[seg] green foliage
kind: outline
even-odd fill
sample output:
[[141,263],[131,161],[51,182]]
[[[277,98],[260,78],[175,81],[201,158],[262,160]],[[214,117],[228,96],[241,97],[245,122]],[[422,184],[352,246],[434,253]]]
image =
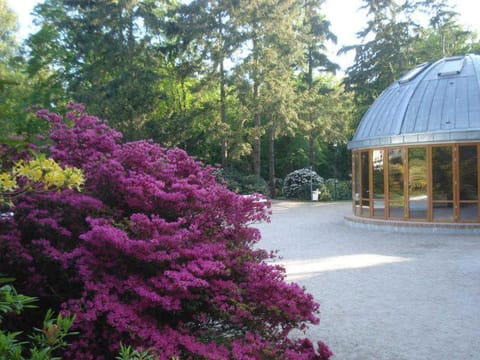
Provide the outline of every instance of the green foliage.
[[459,15],[448,1],[444,0],[438,0],[431,3],[427,10],[430,17],[430,26],[419,29],[419,35],[415,40],[413,50],[417,58],[421,59],[421,62],[432,62],[444,57],[459,55],[470,53],[475,51],[474,46],[477,35],[466,29],[457,21]]
[[332,196],[330,190],[326,185],[325,183],[321,185],[319,191],[319,195],[318,200],[321,201],[330,201],[332,200]]
[[25,342],[21,342],[17,340],[17,336],[21,334],[21,332],[7,333],[0,330],[0,358],[4,359],[15,360],[23,360],[22,353],[22,346],[25,345]]
[[31,336],[31,340],[36,344],[33,350],[37,350],[40,354],[44,350],[50,355],[56,350],[65,348],[69,345],[65,338],[69,336],[77,334],[77,332],[71,332],[70,330],[75,320],[75,315],[66,316],[58,315],[54,318],[54,314],[52,310],[48,309],[43,322],[43,328],[39,329],[35,328],[35,334]]
[[239,194],[250,194],[257,193],[269,196],[269,189],[268,185],[264,179],[258,176],[254,175],[249,175],[243,174],[238,171],[234,169],[219,169],[216,173],[216,177],[220,180],[226,181],[228,188],[233,191]]
[[225,0],[205,2],[201,0],[195,0],[181,5],[175,12],[175,20],[167,29],[167,33],[176,39],[177,45],[188,43],[180,47],[185,63],[190,69],[198,68],[201,63],[203,72],[207,74],[209,81],[202,81],[201,90],[214,88],[217,95],[217,101],[211,105],[211,115],[217,125],[220,147],[220,158],[223,166],[227,165],[230,149],[230,124],[228,120],[230,94],[228,90],[226,66],[227,59],[232,56],[233,52],[240,48],[242,40],[238,35],[238,30],[235,24],[236,19],[235,12],[235,2]]
[[331,197],[331,200],[352,200],[352,182],[349,180],[341,180],[330,178],[325,181],[325,186]]
[[[58,315],[55,319],[53,310],[48,310],[45,316],[42,329],[34,328],[34,333],[27,338],[20,332],[10,332],[0,328],[0,359],[17,360],[22,360],[26,359],[35,360],[58,360],[62,358],[53,355],[69,346],[65,338],[77,333],[71,332],[70,329],[75,319],[75,315],[67,316]],[[11,313],[15,314],[19,314],[25,309],[35,307],[32,305],[37,299],[33,297],[23,295],[17,293],[14,287],[10,284],[14,279],[5,277],[0,274],[0,284],[4,284],[0,289],[0,324],[2,323],[3,315]]]
[[[349,88],[354,90],[357,104],[371,104],[375,98],[404,72],[416,64],[416,60],[408,49],[410,48],[414,39],[414,30],[415,26],[406,8],[391,0],[378,2],[369,0],[363,0],[364,6],[368,13],[369,20],[366,26],[358,35],[362,43],[343,47],[341,52],[355,51],[355,62],[347,71],[346,83]],[[406,19],[400,22],[399,18]]]
[[118,360],[156,360],[160,358],[156,355],[154,355],[154,351],[150,350],[139,350],[135,349],[130,346],[126,346],[122,344],[120,344],[120,352],[118,356],[115,358]]
[[[124,132],[126,140],[148,138],[167,147],[180,147],[209,164],[219,163],[261,176],[273,186],[275,179],[306,165],[323,168],[334,162],[327,145],[334,142],[345,143],[353,133],[353,129],[374,99],[391,83],[416,64],[456,54],[480,50],[476,35],[459,24],[457,15],[447,0],[378,1],[362,0],[367,16],[364,28],[358,34],[358,43],[342,49],[355,52],[355,64],[348,70],[344,85],[332,77],[336,67],[327,56],[326,43],[335,40],[328,18],[322,13],[324,1],[307,0],[299,2],[269,0],[162,2],[152,0],[116,1],[47,0],[39,4],[34,11],[39,27],[22,48],[15,42],[15,15],[5,7],[5,0],[0,0],[0,92],[0,125],[3,135],[20,134],[28,136],[44,130],[41,124],[24,115],[23,109],[33,104],[60,107],[71,99],[88,104],[90,111],[109,119],[112,126]],[[340,178],[349,174],[349,154],[342,150],[336,157]],[[324,176],[335,177],[334,171],[328,169]]]
[[[238,26],[243,40],[242,46],[249,49],[244,58],[235,68],[235,79],[239,79],[238,94],[247,112],[247,116],[251,130],[249,141],[252,146],[253,164],[253,174],[261,175],[262,163],[262,153],[261,144],[264,137],[268,142],[268,176],[270,183],[274,183],[275,173],[275,141],[279,136],[293,133],[297,129],[298,115],[296,111],[296,96],[294,84],[294,64],[299,64],[303,59],[302,49],[298,41],[295,24],[300,13],[299,3],[293,4],[287,1],[267,0],[257,1],[247,0],[241,2],[237,13]],[[241,81],[249,78],[248,82]]]
[[351,100],[344,91],[343,86],[331,76],[326,75],[334,74],[339,67],[328,58],[325,45],[327,41],[336,42],[336,37],[330,30],[330,23],[322,13],[321,8],[323,1],[305,0],[302,4],[302,15],[299,39],[302,45],[304,57],[303,61],[299,66],[301,72],[298,81],[297,89],[299,105],[298,114],[303,135],[308,139],[308,166],[315,166],[315,155],[318,151],[318,141],[328,141],[332,139],[340,140],[350,132],[343,129],[350,124],[350,115],[352,111]]
[[[315,73],[329,71],[336,67],[325,56],[325,42],[335,38],[318,2],[290,2],[271,0],[233,2],[225,0],[208,3],[198,0],[186,4],[175,2],[166,3],[151,0],[121,1],[100,0],[95,2],[56,0],[47,0],[35,6],[34,14],[39,30],[28,38],[23,49],[26,58],[16,63],[8,78],[20,85],[5,84],[5,97],[0,99],[0,124],[4,135],[16,134],[31,135],[45,130],[39,123],[24,115],[23,109],[33,104],[60,109],[71,99],[88,104],[88,110],[108,119],[113,127],[123,131],[126,140],[148,138],[167,147],[180,147],[204,161],[248,170],[270,181],[304,165],[299,149],[284,153],[283,137],[295,138],[300,143],[305,135],[311,133],[318,139],[329,129],[332,110],[327,103],[340,104],[338,100],[311,98],[309,103],[315,120],[315,127],[309,124],[301,110],[306,106],[300,97],[306,82],[317,84],[316,75],[306,79],[310,67]],[[9,51],[18,54],[18,48],[10,42]],[[321,148],[315,140],[313,153],[318,154]],[[330,115],[317,116],[321,108]],[[345,132],[329,132],[329,138]]]
[[0,78],[0,93],[1,93],[6,89],[7,85],[19,85],[18,81],[5,79]]
[[20,90],[27,92],[19,86],[24,78],[20,71],[20,64],[18,60],[19,47],[15,37],[17,29],[17,19],[14,12],[8,8],[6,0],[0,0],[0,130],[0,138],[14,133],[19,117],[17,112],[18,108],[17,104],[24,96]]
[[[7,0],[0,0],[0,64],[4,63],[14,55],[16,45],[16,41],[15,34],[18,28],[17,23],[17,18],[14,12],[9,9]],[[0,66],[0,80],[2,77],[2,69]]]
[[[358,110],[355,123],[357,123],[362,115],[381,92],[408,70],[421,63],[429,61],[434,61],[447,56],[464,54],[478,48],[477,35],[467,30],[457,22],[458,15],[447,0],[381,1],[363,0],[363,8],[367,11],[368,21],[364,29],[358,33],[359,44],[343,47],[341,52],[355,51],[355,62],[347,71],[347,76],[345,80],[347,88],[355,92],[355,100]],[[420,25],[418,17],[429,19],[429,25]]]
[[352,167],[351,164],[351,153],[347,147],[347,143],[338,143],[334,141],[333,143],[319,142],[318,153],[315,160],[315,168],[319,169],[319,173],[326,179],[330,178],[345,179],[349,179]]
[[308,140],[302,135],[299,134],[295,136],[283,136],[278,139],[276,143],[277,148],[281,150],[281,154],[277,154],[276,169],[277,167],[277,176],[283,178],[288,174],[308,163]]
[[[303,92],[300,101],[301,106],[299,110],[299,114],[301,119],[301,128],[308,141],[308,157],[309,165],[323,168],[322,157],[333,155],[335,158],[336,154],[325,146],[328,144],[346,144],[353,134],[351,127],[354,109],[352,94],[345,91],[344,86],[339,80],[330,75],[322,75],[316,77],[312,88]],[[335,163],[334,159],[330,158],[328,162],[329,166]],[[337,160],[345,161],[346,157],[339,157]]]
[[0,288],[0,325],[4,314],[11,313],[19,314],[26,308],[33,308],[32,303],[36,302],[36,298],[23,295],[17,293],[14,287],[10,283],[15,280],[12,278],[5,277],[0,274],[0,284],[4,284]]
[[[151,349],[145,350],[139,350],[135,349],[130,346],[126,346],[120,343],[120,350],[119,355],[114,359],[119,360],[158,360],[159,356],[157,355],[155,350]],[[180,360],[180,358],[175,356],[170,358],[170,360]]]
[[77,1],[48,0],[36,6],[34,12],[41,26],[37,33],[32,35],[28,41],[31,52],[29,68],[31,74],[48,73],[45,82],[55,84],[56,89],[63,87],[65,98],[71,97],[81,102],[88,103],[92,111],[112,120],[117,128],[122,129],[128,139],[137,139],[145,136],[143,127],[148,116],[154,109],[157,99],[163,97],[164,93],[157,85],[165,66],[164,57],[158,43],[163,40],[160,36],[159,21],[155,16],[161,17],[161,7],[150,1],[111,1],[105,0],[93,2]]

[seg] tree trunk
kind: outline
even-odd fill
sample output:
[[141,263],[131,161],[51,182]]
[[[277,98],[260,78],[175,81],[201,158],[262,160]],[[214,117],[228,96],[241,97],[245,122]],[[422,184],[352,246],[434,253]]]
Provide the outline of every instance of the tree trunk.
[[254,116],[254,131],[255,131],[253,143],[253,169],[255,175],[260,176],[261,174],[261,119],[259,105],[259,88],[260,86],[258,76],[258,56],[257,52],[258,50],[257,46],[258,46],[256,39],[254,35],[253,42],[254,67],[253,86],[253,106],[255,107]]
[[[258,110],[256,110],[254,116],[254,123],[255,131],[253,143],[253,166],[255,175],[260,176],[261,174],[261,137],[260,133],[261,129],[260,130],[261,124],[261,118]],[[258,84],[254,84],[254,97],[258,97]]]
[[[223,39],[223,25],[221,15],[218,19],[219,29],[219,33],[218,52],[220,68],[220,108],[221,124],[223,125],[223,129],[226,129],[226,103],[225,80],[224,62]],[[228,139],[225,133],[222,135],[221,146],[221,163],[223,167],[227,167],[228,157]]]
[[269,144],[268,149],[269,147],[269,180],[270,194],[273,199],[276,195],[276,189],[275,184],[276,186],[275,173],[275,146],[274,148],[275,140],[275,126],[274,121],[272,118],[269,128],[268,134]]
[[[224,62],[222,57],[220,64],[220,93],[221,109],[220,107],[221,122],[225,129],[227,123],[226,116],[226,100],[225,85]],[[226,167],[228,162],[228,139],[226,134],[223,134],[221,145],[221,162],[223,167]]]
[[[313,168],[314,164],[314,137],[313,130],[310,130],[309,132],[309,136],[308,143],[309,149],[308,156],[309,166]],[[311,114],[310,115],[311,117]]]
[[[308,152],[309,166],[313,169],[314,163],[314,121],[313,110],[312,112],[310,101],[309,102],[309,113],[308,118],[310,126],[308,144]],[[313,48],[309,46],[308,55],[308,80],[307,78],[308,84],[308,98],[310,99],[312,95],[313,81]]]

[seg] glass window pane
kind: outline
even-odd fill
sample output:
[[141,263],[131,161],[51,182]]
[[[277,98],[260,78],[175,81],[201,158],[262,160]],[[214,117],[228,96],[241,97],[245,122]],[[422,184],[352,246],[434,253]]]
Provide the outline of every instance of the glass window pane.
[[369,200],[362,200],[361,213],[362,216],[370,216]]
[[373,212],[373,216],[380,217],[384,217],[385,215],[385,204],[384,200],[374,200],[373,204],[374,206]]
[[373,150],[373,183],[374,199],[383,199],[384,197],[384,154],[383,150]]
[[428,199],[427,186],[428,182],[427,173],[427,169],[426,148],[410,148],[408,151],[408,170],[409,210],[410,218],[425,219],[427,218]]
[[453,180],[452,147],[448,146],[449,147],[432,147],[432,192],[433,200],[453,200]]
[[460,204],[460,219],[463,220],[468,220],[477,221],[478,219],[478,204],[474,203],[462,203],[464,204]]
[[373,200],[374,208],[374,216],[385,216],[384,185],[384,150],[374,150],[372,154],[373,172],[373,194],[374,202]]
[[433,203],[433,220],[448,220],[453,221],[453,203]]
[[361,194],[362,198],[368,200],[369,198],[369,153],[367,152],[362,152],[361,155],[361,185],[362,189]]
[[478,200],[478,182],[477,159],[477,146],[459,146],[459,178],[460,182],[459,186],[460,190],[460,200]]
[[410,201],[409,202],[409,217],[413,219],[426,219],[428,215],[428,202],[425,197],[425,199],[417,199]]
[[446,76],[459,74],[462,70],[464,63],[465,59],[462,57],[456,57],[445,60],[444,62],[441,66],[439,73],[438,71],[438,76]]
[[390,202],[389,207],[389,217],[392,218],[404,218],[404,204],[403,202],[399,203],[394,202]]
[[404,160],[403,149],[388,149],[388,159],[389,163],[388,170],[388,183],[390,206],[390,217],[400,218],[404,217],[403,211],[404,203],[404,177],[403,173],[404,165]]
[[359,207],[360,193],[360,173],[359,158],[359,154],[357,153],[356,152],[353,156],[355,174],[354,175],[354,197],[355,205]]

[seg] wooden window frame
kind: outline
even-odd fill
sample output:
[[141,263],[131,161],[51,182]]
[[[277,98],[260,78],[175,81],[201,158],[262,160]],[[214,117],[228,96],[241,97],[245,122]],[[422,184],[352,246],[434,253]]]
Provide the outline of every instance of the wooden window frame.
[[[387,208],[386,199],[388,193],[384,190],[386,190],[385,185],[385,179],[386,169],[385,165],[386,159],[385,155],[386,153],[386,148],[375,148],[371,150],[371,177],[369,177],[370,182],[371,186],[370,192],[371,204],[370,212],[372,218],[379,219],[386,219]],[[382,152],[383,168],[383,178],[384,184],[383,188],[384,204],[384,212],[383,216],[375,216],[375,198],[374,189],[373,166],[373,155],[374,151],[378,151]]]
[[[480,223],[480,144],[476,143],[463,143],[459,144],[455,144],[457,150],[456,153],[457,155],[456,160],[456,173],[455,182],[456,184],[455,193],[457,201],[456,202],[456,217],[455,222],[462,223]],[[460,152],[459,148],[462,146],[475,146],[477,151],[477,200],[461,200],[460,197]],[[473,220],[466,220],[460,218],[460,212],[462,204],[477,204],[477,219]]]
[[[406,195],[408,187],[408,178],[406,179],[406,151],[406,147],[402,146],[396,146],[392,147],[388,147],[384,149],[385,153],[386,161],[386,165],[384,169],[385,173],[385,185],[386,207],[386,214],[385,219],[390,220],[404,220],[408,219],[405,214],[406,208]],[[390,217],[390,197],[390,189],[389,185],[390,181],[389,170],[390,160],[389,151],[392,150],[397,150],[395,149],[401,150],[402,154],[403,188],[403,206],[402,204],[403,211],[403,215],[400,217]]]
[[[404,181],[404,189],[405,193],[404,200],[404,212],[405,220],[412,222],[432,222],[432,191],[431,168],[431,146],[425,145],[415,145],[413,146],[404,146],[405,155],[407,160],[404,168],[404,172],[406,175],[406,181]],[[424,148],[425,150],[426,164],[427,190],[427,214],[426,218],[410,218],[409,189],[410,182],[409,161],[409,149],[416,149],[420,148]]]
[[[403,220],[413,222],[452,223],[451,219],[433,219],[433,207],[435,203],[447,203],[453,205],[453,223],[480,223],[480,143],[476,142],[466,142],[464,143],[454,143],[402,146],[390,146],[356,150],[352,152],[352,173],[354,174],[352,184],[353,213],[358,216],[371,218],[391,220]],[[409,149],[414,149],[417,148],[425,148],[426,153],[427,173],[427,218],[415,219],[410,218],[409,201]],[[433,200],[433,162],[432,155],[434,147],[451,147],[452,151],[452,175],[453,179],[452,200]],[[460,200],[460,146],[475,146],[477,155],[477,200]],[[391,201],[390,197],[389,176],[390,164],[389,151],[393,149],[401,149],[403,158],[403,218],[390,218],[390,209]],[[384,197],[385,209],[384,216],[374,216],[373,171],[373,151],[383,151],[384,191]],[[477,220],[462,220],[460,217],[461,204],[477,204]],[[363,180],[364,176],[363,172],[362,157],[362,153],[367,153],[368,165],[368,198],[363,196]],[[358,178],[359,200],[359,214],[357,215],[355,204],[355,189],[357,185]],[[364,200],[368,201],[368,215],[363,206]],[[355,156],[358,156],[358,169],[355,165]]]
[[[430,150],[429,163],[429,168],[430,168],[428,181],[430,189],[429,200],[429,222],[447,223],[456,222],[456,209],[458,202],[456,202],[456,186],[457,180],[456,174],[457,154],[456,149],[457,145],[451,144],[435,144],[433,145],[429,145]],[[433,195],[433,148],[439,148],[442,147],[446,147],[451,148],[452,181],[452,200],[434,200]],[[433,212],[434,204],[452,204],[452,219],[439,219],[435,220],[433,217]]]

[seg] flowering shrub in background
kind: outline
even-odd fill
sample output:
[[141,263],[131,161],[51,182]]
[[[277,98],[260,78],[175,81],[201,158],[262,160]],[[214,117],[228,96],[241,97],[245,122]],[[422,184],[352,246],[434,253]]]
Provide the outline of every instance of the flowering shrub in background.
[[311,190],[317,190],[324,184],[324,179],[320,176],[314,171],[307,168],[296,170],[290,173],[285,177],[283,187],[283,193],[287,198],[309,200],[311,199]]
[[[17,177],[23,177],[31,182],[38,183],[42,183],[44,190],[48,190],[50,188],[54,188],[58,189],[63,188],[75,189],[79,191],[84,182],[84,179],[81,170],[74,167],[70,167],[66,166],[63,170],[53,159],[48,158],[43,154],[32,160],[26,161],[21,160],[16,163],[13,169],[13,175]],[[32,183],[27,186],[33,187]]]
[[72,105],[64,120],[62,116],[42,110],[36,114],[51,123],[51,157],[61,165],[81,169],[85,179],[82,194],[70,189],[22,195],[15,199],[15,216],[0,224],[0,271],[16,277],[18,289],[27,294],[35,294],[46,308],[62,309],[62,313],[77,315],[73,327],[78,332],[64,358],[81,359],[110,359],[120,352],[120,344],[141,351],[151,349],[162,359],[328,359],[331,353],[323,343],[314,344],[308,339],[291,340],[288,336],[292,329],[305,329],[308,324],[317,324],[318,303],[295,283],[286,283],[284,269],[265,263],[274,256],[253,246],[260,238],[259,231],[249,225],[255,222],[268,220],[265,202],[258,201],[260,196],[240,197],[216,182],[212,171],[179,149],[168,150],[149,142],[143,141],[120,144],[121,135],[94,116],[87,115],[80,105]]
[[15,162],[11,169],[0,172],[0,202],[5,203],[10,201],[10,199],[23,193],[31,191],[48,190],[59,190],[64,188],[73,189],[79,191],[84,182],[83,172],[78,168],[66,166],[64,169],[52,159],[45,156],[45,154],[39,154],[33,159],[27,160],[21,159]]

